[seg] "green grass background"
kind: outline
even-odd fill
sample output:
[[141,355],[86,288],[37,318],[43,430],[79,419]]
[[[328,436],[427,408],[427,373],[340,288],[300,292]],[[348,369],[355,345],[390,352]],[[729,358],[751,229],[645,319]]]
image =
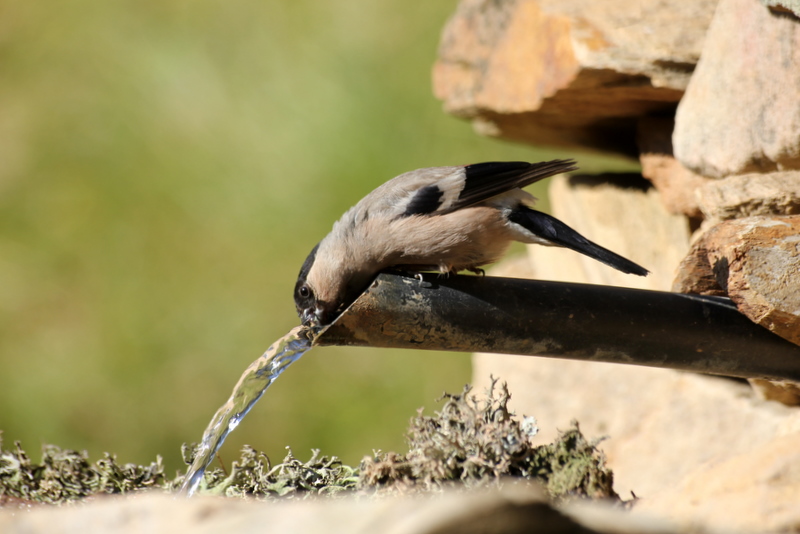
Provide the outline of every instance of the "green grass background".
[[[457,2],[256,0],[200,1],[13,0],[3,3],[0,19],[0,426],[7,446],[19,438],[31,453],[44,441],[87,451],[94,457],[111,450],[124,462],[148,462],[161,453],[171,469],[181,468],[178,448],[183,441],[197,441],[213,412],[223,403],[244,368],[297,322],[291,294],[296,275],[307,253],[343,211],[384,180],[413,168],[506,159],[536,160],[564,154],[480,138],[464,123],[443,113],[429,86],[440,31]],[[444,390],[457,391],[469,380],[469,355],[360,349],[315,348],[280,378],[221,450],[224,457],[232,458],[244,442],[280,459],[288,445],[303,459],[312,446],[354,463],[374,449],[400,449],[407,420]],[[582,167],[600,169],[605,162],[583,158]]]

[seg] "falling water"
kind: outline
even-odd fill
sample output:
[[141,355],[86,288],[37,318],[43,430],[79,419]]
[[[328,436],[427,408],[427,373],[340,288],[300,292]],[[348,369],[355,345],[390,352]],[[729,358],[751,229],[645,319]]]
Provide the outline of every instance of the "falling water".
[[181,492],[189,497],[193,494],[203,478],[206,469],[230,432],[234,430],[267,389],[282,372],[311,348],[311,328],[300,326],[295,328],[271,345],[267,351],[247,368],[237,383],[228,401],[216,412],[205,431],[199,448],[182,484]]

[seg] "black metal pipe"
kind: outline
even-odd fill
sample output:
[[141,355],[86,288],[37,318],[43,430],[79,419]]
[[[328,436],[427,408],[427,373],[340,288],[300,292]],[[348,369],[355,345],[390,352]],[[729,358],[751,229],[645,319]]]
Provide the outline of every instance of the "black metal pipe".
[[632,364],[684,370],[737,377],[800,381],[800,348],[747,319],[729,299],[605,286],[492,277],[423,275],[423,281],[397,274],[381,274],[365,292],[333,323],[318,335],[314,344],[409,348],[433,350],[501,353]]

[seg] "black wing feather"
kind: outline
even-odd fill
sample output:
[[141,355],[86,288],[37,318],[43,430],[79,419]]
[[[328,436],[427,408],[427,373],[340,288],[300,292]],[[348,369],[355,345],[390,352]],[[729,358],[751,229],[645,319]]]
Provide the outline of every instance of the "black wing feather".
[[554,160],[540,163],[514,162],[488,162],[465,166],[465,185],[457,200],[449,210],[456,210],[480,202],[512,189],[524,187],[542,179],[558,174],[576,170],[577,166],[575,160]]

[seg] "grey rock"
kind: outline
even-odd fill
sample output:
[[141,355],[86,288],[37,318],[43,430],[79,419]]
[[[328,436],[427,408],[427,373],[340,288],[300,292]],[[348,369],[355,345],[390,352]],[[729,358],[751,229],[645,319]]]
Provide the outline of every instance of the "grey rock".
[[721,0],[707,34],[701,58],[677,110],[673,139],[675,156],[688,168],[704,176],[717,177],[754,172],[767,172],[800,168],[800,23],[796,17],[776,14],[756,0]]
[[785,215],[800,214],[800,171],[787,171],[764,174],[751,174],[732,176],[722,180],[709,180],[702,184],[696,192],[696,201],[705,218],[711,222],[757,215]]

